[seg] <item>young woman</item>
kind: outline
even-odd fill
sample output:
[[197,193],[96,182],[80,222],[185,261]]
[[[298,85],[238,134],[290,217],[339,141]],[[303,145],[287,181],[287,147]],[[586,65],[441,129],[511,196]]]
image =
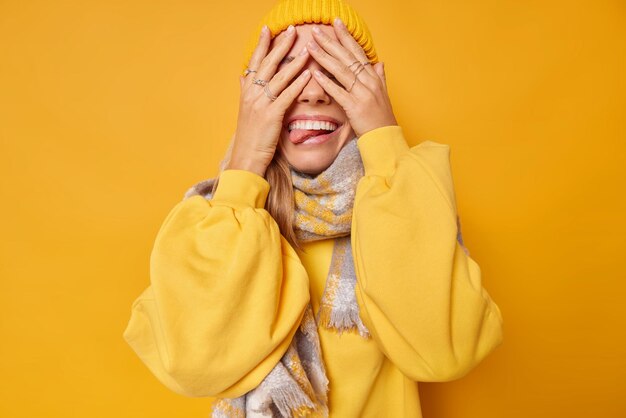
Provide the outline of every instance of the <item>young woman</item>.
[[340,1],[281,0],[261,23],[264,27],[241,77],[241,96],[237,129],[217,177],[194,184],[168,215],[158,233],[151,257],[151,285],[135,300],[124,338],[161,383],[181,395],[214,398],[213,416],[421,417],[417,382],[449,381],[464,376],[497,347],[503,340],[501,311],[481,285],[481,270],[463,245],[449,160],[449,146],[428,140],[410,148],[392,112],[382,64],[378,60],[369,31],[354,9]]

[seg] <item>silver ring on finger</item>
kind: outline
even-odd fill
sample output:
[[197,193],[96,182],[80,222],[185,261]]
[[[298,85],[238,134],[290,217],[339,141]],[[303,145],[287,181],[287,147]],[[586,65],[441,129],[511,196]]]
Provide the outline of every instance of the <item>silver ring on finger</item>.
[[275,101],[278,97],[273,94],[269,89],[269,84],[265,84],[264,89],[264,91],[267,97],[271,99],[273,101]]
[[251,73],[254,73],[258,71],[256,70],[250,70],[248,67],[244,72],[244,77]]
[[371,65],[371,62],[368,61],[366,62],[361,63],[365,66],[366,65]]
[[365,66],[363,64],[356,70],[355,75],[356,76],[358,76],[359,73],[365,69]]
[[355,64],[360,64],[360,61],[356,60],[358,61],[355,61],[346,67],[349,69],[351,69],[351,67]]
[[358,75],[355,74],[355,76],[354,80],[351,85],[349,89],[347,89],[347,93],[348,91],[349,93],[354,86],[358,78]]
[[260,86],[265,86],[268,82],[269,81],[257,79],[253,77],[253,84],[262,85]]

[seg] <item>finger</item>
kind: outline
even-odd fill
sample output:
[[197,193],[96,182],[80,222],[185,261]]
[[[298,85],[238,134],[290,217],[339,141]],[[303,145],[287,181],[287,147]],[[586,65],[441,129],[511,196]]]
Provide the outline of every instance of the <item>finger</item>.
[[284,58],[286,53],[290,50],[295,39],[296,31],[293,25],[290,25],[282,38],[272,50],[270,51],[268,55],[263,58],[256,74],[256,79],[269,80],[274,76],[280,61]]
[[374,63],[375,70],[382,82],[384,86],[385,90],[387,90],[386,76],[384,70],[384,66],[383,62],[379,62],[375,64]]
[[[343,64],[324,50],[313,38],[306,46],[315,60],[332,74],[342,84],[347,91],[354,81],[355,73],[359,71],[359,80],[362,85],[351,92],[358,97],[364,91],[358,92],[361,88],[365,87],[372,91],[374,90],[377,80],[372,79],[365,70],[353,66],[348,69],[348,65]],[[329,46],[331,41],[337,44],[336,41],[328,40],[326,45]],[[345,53],[349,53],[345,48],[340,47]],[[355,61],[354,56],[351,62]]]
[[313,76],[326,92],[330,94],[333,98],[343,109],[347,109],[351,105],[352,97],[346,90],[332,81],[329,77],[325,75],[321,72],[317,70],[313,72]]
[[310,71],[307,69],[300,74],[290,85],[279,94],[277,99],[273,103],[273,105],[282,111],[286,111],[309,81],[311,76]]
[[[253,70],[257,70],[263,58],[267,53],[271,40],[270,41],[269,31],[266,25],[264,25],[261,31],[257,45],[251,57],[248,65],[248,69]],[[249,76],[250,74],[244,77],[246,82],[249,78],[250,84],[253,76]]]
[[245,80],[245,77],[241,75],[239,78],[240,78],[240,89],[243,89],[244,84]]
[[276,94],[283,91],[286,87],[301,70],[308,60],[309,55],[307,49],[303,48],[295,59],[279,71],[270,81],[270,90]]
[[[333,24],[337,38],[345,48],[353,54],[353,56],[361,62],[368,62],[369,58],[361,46],[347,29],[344,23],[337,17]],[[373,76],[374,72],[371,68],[366,68],[369,74]]]

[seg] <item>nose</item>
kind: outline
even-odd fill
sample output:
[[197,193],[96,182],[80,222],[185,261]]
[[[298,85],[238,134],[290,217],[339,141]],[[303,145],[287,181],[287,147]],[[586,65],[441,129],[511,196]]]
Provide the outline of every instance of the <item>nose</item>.
[[296,99],[298,103],[315,104],[330,104],[332,98],[317,81],[313,74],[315,70],[323,71],[323,68],[317,64],[312,63],[304,68],[303,69],[308,68],[311,73],[309,80]]

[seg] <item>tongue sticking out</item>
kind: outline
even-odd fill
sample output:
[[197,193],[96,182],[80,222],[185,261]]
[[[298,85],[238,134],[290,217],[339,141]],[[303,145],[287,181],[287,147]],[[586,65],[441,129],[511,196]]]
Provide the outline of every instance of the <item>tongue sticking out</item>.
[[299,129],[295,129],[289,132],[289,138],[292,143],[298,144],[314,136],[322,135],[323,134],[329,133],[332,131],[322,130],[311,130]]

